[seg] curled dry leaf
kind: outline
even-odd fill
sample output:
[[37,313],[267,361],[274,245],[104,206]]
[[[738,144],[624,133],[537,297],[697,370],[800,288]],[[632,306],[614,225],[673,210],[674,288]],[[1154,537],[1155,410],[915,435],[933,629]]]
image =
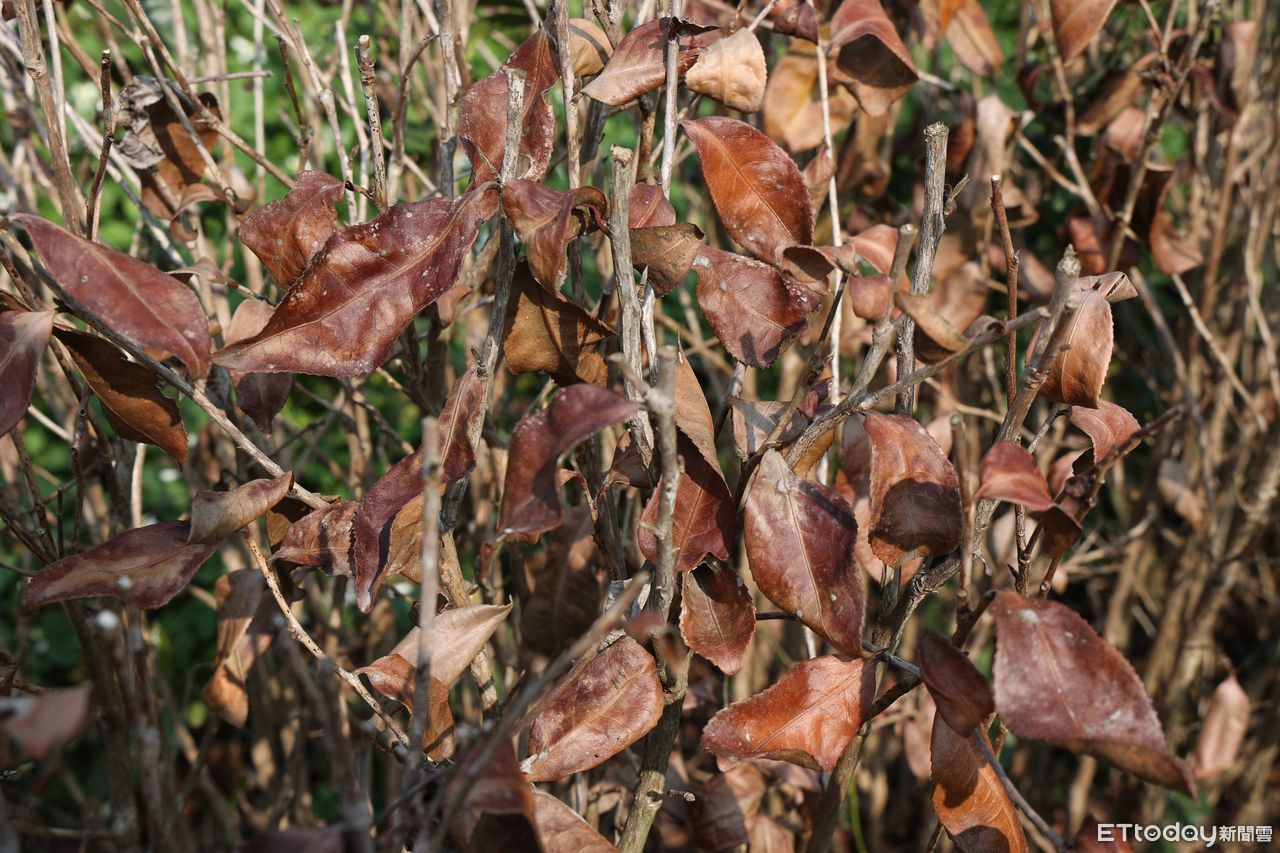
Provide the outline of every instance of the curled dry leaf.
[[1118,453],[1112,464],[1132,449],[1128,446],[1140,431],[1140,424],[1125,408],[1106,400],[1101,400],[1096,408],[1073,406],[1069,411],[1069,419],[1071,424],[1089,436],[1092,446],[1092,451],[1079,458],[1075,466],[1077,474],[1096,463],[1100,465],[1114,453]]
[[618,849],[608,842],[580,816],[557,798],[543,791],[534,789],[534,802],[537,830],[545,851],[573,851],[577,853],[612,853]]
[[890,566],[897,566],[912,558],[947,553],[961,542],[962,519],[958,479],[954,467],[932,436],[915,420],[905,415],[885,415],[868,411],[863,422],[870,442],[870,545],[876,556]]
[[1055,506],[1048,484],[1036,465],[1034,457],[1018,443],[1011,441],[1001,441],[993,445],[983,458],[981,468],[981,485],[974,497],[978,499],[987,499],[1019,504],[1032,511],[1043,511]]
[[914,338],[915,352],[920,361],[927,363],[935,363],[966,348],[969,342],[967,337],[934,309],[931,295],[897,291],[893,293],[895,304],[914,321]]
[[[1080,303],[1062,349],[1048,369],[1048,374],[1040,392],[1047,399],[1066,405],[1096,408],[1100,405],[1102,389],[1110,363],[1114,341],[1112,314],[1109,302],[1098,292],[1090,290],[1077,293]],[[1040,340],[1038,331],[1032,342],[1033,347]]]
[[82,598],[104,596],[131,602],[143,609],[155,609],[161,607],[185,590],[199,569],[217,549],[217,544],[187,545],[190,526],[186,522],[168,521],[128,531],[93,549],[48,564],[31,579],[24,596],[24,607],[31,613],[46,604]]
[[743,27],[729,36],[718,39],[705,49],[685,74],[685,86],[692,91],[708,96],[734,110],[744,113],[752,113],[761,109],[767,80],[767,71],[764,53],[754,32]]
[[0,397],[0,435],[5,435],[17,425],[30,405],[35,386],[38,364],[52,331],[55,312],[4,311],[0,316],[0,386],[6,390]]
[[774,33],[781,35],[789,35],[816,44],[819,39],[819,23],[816,8],[808,2],[795,2],[789,6],[783,4],[772,12]]
[[529,180],[519,180],[501,189],[503,210],[520,240],[525,244],[529,267],[537,281],[553,291],[559,289],[566,271],[566,248],[572,241],[594,229],[596,223],[607,218],[607,202],[602,192],[594,187],[582,187],[574,190],[560,191]]
[[633,264],[636,270],[649,270],[649,280],[658,296],[665,296],[682,283],[699,253],[704,247],[702,241],[704,235],[701,229],[689,222],[666,226],[656,226],[630,229],[630,236]]
[[224,539],[263,515],[287,495],[293,484],[293,476],[290,471],[276,478],[253,480],[231,491],[198,491],[192,501],[190,523],[191,528],[187,544],[217,545]]
[[1019,737],[1043,740],[1071,750],[1100,757],[1145,780],[1194,795],[1195,787],[1187,766],[1170,753],[1151,702],[1137,673],[1121,653],[1068,607],[1053,601],[1027,598],[1002,589],[989,607],[996,620],[997,644],[994,668],[996,708],[1003,722]]
[[[392,652],[369,665],[355,670],[357,674],[366,675],[372,688],[382,695],[399,702],[412,714],[416,713],[415,702],[416,665],[399,654]],[[453,718],[449,703],[449,688],[433,672],[428,675],[428,719],[423,740],[423,748],[433,760],[441,760],[452,756],[454,749]]]
[[287,288],[297,280],[334,231],[337,220],[336,203],[343,197],[344,182],[323,172],[308,170],[298,176],[292,189],[282,198],[258,209],[244,219],[239,230],[240,239],[259,259],[280,285]]
[[697,299],[710,326],[726,349],[735,359],[747,365],[760,368],[768,367],[788,344],[806,328],[809,316],[821,306],[821,298],[813,289],[786,281],[772,266],[738,255],[705,246],[693,264],[698,277]]
[[755,758],[770,758],[791,762],[830,773],[866,717],[875,693],[874,667],[865,666],[863,660],[827,655],[799,662],[771,687],[747,699],[737,702],[718,712],[704,728],[701,740],[702,747],[719,758],[722,767]]
[[739,671],[755,631],[755,611],[751,595],[732,570],[708,563],[684,575],[681,596],[680,630],[682,637],[691,650],[705,658],[728,675]]
[[529,273],[529,267],[521,261],[514,273],[503,333],[503,351],[508,371],[515,374],[539,371],[552,375],[562,386],[580,382],[602,386],[607,383],[608,369],[602,356],[596,352],[596,346],[614,333],[613,329],[560,293],[539,285]]
[[[1018,819],[1017,813],[995,770],[969,737],[955,732],[940,714],[935,718],[931,744],[931,776],[935,784],[932,800],[939,819],[960,850],[966,853],[990,853],[994,851],[1025,853],[1030,849]],[[976,736],[986,739],[985,732]]]
[[968,69],[976,75],[990,77],[1000,70],[1003,64],[1004,56],[998,40],[980,0],[966,0],[958,6],[950,27],[946,31],[946,37],[956,54],[956,58]]
[[720,219],[730,236],[740,245],[765,261],[776,261],[787,246],[812,243],[813,217],[803,176],[794,161],[764,134],[742,121],[722,116],[713,117],[686,120],[681,124],[697,149],[706,183]]
[[[676,554],[676,568],[678,572],[690,571],[710,555],[727,561],[736,531],[736,507],[731,493],[718,467],[707,462],[689,439],[680,434],[677,442],[684,469],[680,476],[671,528],[671,535]],[[656,563],[658,555],[658,540],[655,532],[658,524],[661,480],[643,509],[638,537],[639,547],[645,558]]]
[[768,450],[762,457],[745,502],[745,546],[753,578],[763,594],[827,640],[841,652],[856,657],[861,655],[861,633],[865,604],[864,582],[854,557],[858,529],[851,506],[833,490],[821,484],[799,479],[776,450]]
[[[763,106],[763,127],[766,133],[788,151],[794,153],[810,150],[823,145],[822,105],[819,88],[816,49],[813,45],[796,42],[774,65],[766,87]],[[829,89],[829,115],[832,132],[837,133],[849,124],[857,111],[857,102],[853,95],[841,86]]]
[[249,340],[225,347],[215,355],[215,362],[229,369],[267,373],[290,372],[346,378],[367,375],[383,364],[401,332],[417,314],[455,284],[456,277],[481,224],[496,212],[497,192],[490,184],[454,198],[434,197],[421,202],[396,205],[372,221],[354,225],[333,234],[305,272],[284,297],[261,332]]
[[850,277],[846,283],[847,295],[852,312],[859,318],[872,322],[878,322],[889,315],[894,302],[894,295],[902,291],[894,291],[889,276],[882,275]]
[[1228,771],[1236,762],[1247,732],[1249,723],[1249,698],[1233,674],[1218,685],[1211,696],[1208,710],[1204,718],[1195,751],[1195,774],[1198,779],[1210,779]]
[[936,705],[937,712],[955,732],[966,735],[983,726],[985,722],[995,711],[991,689],[987,681],[965,654],[944,637],[931,632],[926,635],[920,644],[919,655],[920,667],[924,682]]
[[209,369],[210,343],[207,321],[196,295],[174,278],[141,261],[75,235],[44,219],[30,214],[15,214],[9,218],[25,228],[40,259],[62,289],[108,324],[113,331],[141,346],[172,353],[184,366],[193,380],[203,378]]
[[72,740],[82,732],[90,720],[92,685],[71,688],[47,690],[35,696],[12,700],[15,712],[3,721],[4,732],[19,742],[26,754],[37,761],[43,762],[60,746]]
[[576,79],[597,74],[604,66],[614,51],[606,33],[595,21],[585,18],[574,18],[569,21],[570,45],[573,61],[573,72]]
[[555,114],[553,106],[545,100],[544,93],[560,80],[551,38],[545,29],[539,29],[516,49],[497,70],[474,84],[464,93],[459,103],[458,122],[458,139],[472,166],[473,187],[497,179],[501,174],[505,147],[508,96],[507,69],[519,71],[526,75],[523,101],[519,149],[520,163],[515,176],[540,180],[549,169],[555,133]]
[[1050,0],[1050,9],[1053,32],[1059,54],[1064,62],[1069,62],[1081,53],[1099,32],[1116,4],[1116,0]]
[[815,221],[819,218],[821,210],[828,203],[830,179],[835,175],[836,167],[835,161],[826,147],[822,146],[801,171],[809,194],[811,208]]
[[641,183],[633,186],[628,213],[628,228],[633,230],[659,226],[671,226],[677,223],[676,211],[659,186]]
[[[283,409],[292,387],[293,377],[288,373],[247,373],[237,370],[229,370],[231,377],[236,389],[236,405],[252,418],[257,426],[266,434],[271,434],[274,417]],[[237,308],[225,333],[225,343],[229,346],[247,341],[260,333],[270,319],[274,309],[263,300],[248,296]]]
[[215,585],[215,596],[218,622],[217,651],[213,674],[202,690],[201,697],[206,706],[223,720],[236,727],[245,726],[249,710],[249,696],[246,685],[248,673],[273,640],[279,615],[275,603],[263,594],[265,583],[259,571],[250,569],[232,572],[219,578]]
[[664,698],[654,658],[638,643],[625,634],[602,652],[569,672],[543,702],[530,729],[529,755],[521,768],[532,782],[551,781],[598,766],[648,733],[657,723],[662,711]]
[[839,73],[846,78],[862,109],[872,116],[881,116],[917,82],[918,74],[909,54],[879,0],[845,0],[832,17],[830,49],[836,53],[836,62]]
[[272,556],[272,561],[283,561],[311,568],[316,568],[330,575],[353,576],[353,524],[360,502],[344,501],[328,507],[314,511],[294,522],[288,529],[278,548]]
[[590,385],[574,385],[561,391],[547,409],[524,417],[513,431],[499,517],[499,531],[531,540],[561,524],[563,512],[556,474],[559,457],[572,447],[605,427],[625,421],[637,411],[638,405],[610,391]]
[[102,403],[105,416],[118,435],[128,440],[153,444],[164,450],[181,466],[185,460],[188,447],[187,435],[176,402],[162,393],[158,377],[139,363],[129,360],[125,353],[106,339],[84,332],[59,328],[54,331],[55,337],[66,346],[82,376]]
[[583,95],[612,106],[622,106],[631,103],[644,94],[662,86],[665,81],[665,56],[668,39],[674,36],[678,42],[677,68],[681,74],[694,63],[707,40],[699,35],[713,28],[674,18],[659,18],[642,25],[627,33],[619,42],[601,72],[580,90]]

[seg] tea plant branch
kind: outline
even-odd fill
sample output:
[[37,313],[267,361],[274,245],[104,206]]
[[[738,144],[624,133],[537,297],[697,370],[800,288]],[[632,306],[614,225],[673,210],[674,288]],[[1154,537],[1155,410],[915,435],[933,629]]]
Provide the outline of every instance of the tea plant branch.
[[375,86],[376,82],[375,67],[370,48],[370,39],[368,35],[361,35],[357,42],[357,61],[370,131],[374,174],[373,184],[371,188],[374,203],[379,212],[383,212],[387,207],[387,182],[384,145],[379,104]]
[[[840,346],[842,334],[842,317],[841,298],[843,294],[843,271],[838,268],[833,272],[832,289],[833,297],[828,326],[819,339],[819,350],[823,340],[827,340],[829,336],[832,401],[838,404],[840,393]],[[830,115],[830,95],[826,62],[816,62],[820,101],[823,137],[827,157],[836,157]],[[842,227],[839,212],[836,177],[833,170],[827,181],[827,200],[832,231],[832,245],[837,248],[843,245]],[[826,56],[826,49],[819,35],[817,47],[817,56]],[[775,431],[789,421],[789,415],[779,421]],[[806,0],[807,5],[817,14],[814,0]],[[770,435],[771,440],[776,440],[777,435]]]
[[103,50],[101,57],[100,85],[103,113],[103,129],[101,151],[93,179],[87,204],[88,218],[87,237],[95,242],[98,237],[98,232],[102,190],[110,158],[110,154],[114,141],[116,118],[111,89],[110,75],[112,64],[111,50]]

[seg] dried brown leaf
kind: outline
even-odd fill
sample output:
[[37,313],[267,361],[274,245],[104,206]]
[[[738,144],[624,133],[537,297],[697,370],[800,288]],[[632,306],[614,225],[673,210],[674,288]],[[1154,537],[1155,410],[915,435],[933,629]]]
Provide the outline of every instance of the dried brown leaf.
[[755,610],[750,594],[733,571],[709,563],[683,575],[680,620],[681,636],[690,649],[708,660],[728,675],[739,671],[755,631]]
[[1017,813],[995,770],[969,737],[955,733],[940,714],[935,718],[931,745],[931,775],[935,785],[932,801],[939,819],[960,850],[966,853],[991,853],[998,850],[1007,853],[1024,853],[1030,849],[1018,819]]
[[921,641],[919,652],[920,669],[926,686],[936,705],[937,711],[953,731],[966,735],[981,727],[994,712],[994,702],[990,685],[965,654],[944,637],[930,631]]
[[293,476],[289,471],[277,478],[252,480],[231,491],[198,491],[192,501],[190,523],[191,529],[187,544],[201,544],[218,545],[224,539],[262,516],[285,496],[293,486]]
[[295,282],[336,229],[337,213],[335,206],[344,194],[344,182],[323,172],[305,170],[297,178],[294,185],[284,197],[258,209],[244,219],[239,230],[240,239],[259,259],[279,284],[286,288]]
[[744,28],[728,36],[718,39],[705,49],[685,74],[685,84],[689,90],[708,96],[731,109],[744,113],[756,112],[762,107],[767,78],[767,71],[764,53],[754,32]]
[[1249,698],[1233,674],[1218,685],[1211,696],[1208,710],[1204,718],[1195,751],[1195,774],[1198,779],[1209,779],[1225,773],[1235,765],[1249,727]]
[[6,311],[0,314],[0,386],[6,390],[0,397],[0,435],[5,435],[17,425],[30,405],[35,386],[38,364],[52,331],[55,311],[42,312]]
[[836,52],[837,70],[846,78],[862,109],[872,116],[882,115],[917,82],[918,74],[909,54],[879,0],[844,0],[832,17],[830,49]]

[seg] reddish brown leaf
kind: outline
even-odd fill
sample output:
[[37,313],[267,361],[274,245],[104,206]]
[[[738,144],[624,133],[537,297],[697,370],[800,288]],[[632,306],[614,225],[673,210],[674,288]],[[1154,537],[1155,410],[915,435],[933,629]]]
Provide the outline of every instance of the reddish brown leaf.
[[619,42],[603,70],[580,90],[583,95],[613,106],[624,106],[665,83],[665,56],[668,40],[674,34],[678,42],[678,70],[682,73],[692,65],[705,41],[698,35],[713,28],[674,18],[659,18],[642,25],[627,33]]
[[217,549],[217,545],[188,545],[186,541],[190,528],[186,522],[168,521],[128,531],[95,548],[48,564],[30,582],[24,595],[24,606],[31,613],[46,604],[81,598],[103,596],[132,602],[142,609],[157,609],[185,590],[201,566]]
[[[1101,392],[1111,360],[1114,338],[1111,305],[1099,292],[1090,290],[1077,292],[1080,304],[1067,335],[1063,348],[1049,367],[1048,376],[1041,389],[1041,394],[1049,400],[1067,405],[1097,408],[1101,402]],[[1032,340],[1032,347],[1040,340],[1038,333]]]
[[729,234],[737,243],[766,261],[776,261],[787,246],[812,243],[813,217],[803,177],[796,163],[764,134],[742,121],[722,116],[686,120],[681,124],[697,148],[706,184],[721,220]]
[[273,561],[284,561],[311,568],[317,568],[331,575],[352,576],[353,523],[360,502],[344,501],[322,509],[314,511],[292,524],[272,557]]
[[767,77],[765,55],[754,32],[743,27],[729,36],[718,39],[705,49],[686,73],[685,84],[689,90],[708,96],[731,109],[744,113],[756,112],[762,107]]
[[764,595],[832,643],[841,653],[861,657],[861,633],[865,603],[863,580],[853,554],[858,529],[851,506],[833,490],[823,485],[798,478],[776,450],[768,450],[762,458],[745,501],[745,545],[753,578]]
[[675,225],[677,220],[676,211],[659,186],[648,184],[637,184],[633,187],[628,212],[628,226],[631,230],[651,227]]
[[9,218],[25,228],[42,262],[63,290],[107,323],[112,330],[137,344],[171,353],[182,362],[192,379],[202,379],[208,371],[210,344],[207,321],[198,299],[192,291],[172,277],[141,261],[75,235],[44,219],[30,214],[14,214]]
[[1101,400],[1096,408],[1074,406],[1068,411],[1071,424],[1089,436],[1092,444],[1092,455],[1082,456],[1076,466],[1078,471],[1109,458],[1116,449],[1126,447],[1141,429],[1139,423],[1125,408],[1106,400]]
[[891,104],[903,96],[917,81],[918,75],[909,53],[878,0],[845,0],[832,17],[830,49],[835,51],[838,71],[849,79],[851,88],[863,110],[874,117],[884,114]]
[[750,842],[749,828],[755,823],[766,788],[764,775],[753,764],[740,764],[725,772],[714,775],[706,784],[701,786],[689,808],[698,850],[715,851],[739,850]]
[[220,544],[222,540],[259,518],[288,494],[293,484],[293,473],[287,472],[278,478],[253,480],[232,491],[198,491],[192,501],[188,544]]
[[1098,756],[1143,779],[1194,795],[1195,787],[1185,763],[1170,754],[1153,707],[1137,673],[1119,651],[1099,635],[1073,610],[1055,601],[1026,598],[1003,589],[989,607],[996,620],[998,642],[994,667],[996,707],[1003,722],[1019,737],[1044,740],[1074,751]]
[[27,755],[39,762],[46,760],[56,748],[78,736],[89,723],[93,688],[89,685],[70,688],[47,690],[35,696],[6,700],[12,704],[14,712],[3,721],[4,731],[19,742]]
[[322,172],[307,170],[298,175],[294,185],[284,197],[256,210],[241,223],[239,235],[241,240],[259,259],[280,285],[287,288],[297,280],[334,231],[337,220],[336,203],[343,197],[344,182]]
[[[457,760],[453,771],[445,782],[443,794],[446,810],[458,812],[450,828],[450,833],[459,850],[495,850],[542,851],[536,830],[534,790],[523,777],[510,741],[503,741],[489,758],[483,755],[490,740],[478,737]],[[476,780],[468,788],[469,776]]]
[[[796,153],[816,148],[824,144],[824,130],[822,120],[822,104],[818,82],[818,70],[815,47],[811,44],[796,42],[772,67],[764,97],[763,127],[766,133],[788,151]],[[851,93],[842,87],[831,86],[828,95],[830,123],[833,135],[849,125],[857,111],[857,101]]]
[[703,246],[703,231],[695,225],[687,223],[673,225],[631,229],[630,235],[633,265],[638,270],[649,270],[649,280],[659,296],[665,296],[682,283]]
[[259,571],[251,569],[233,572],[219,578],[215,585],[218,624],[217,651],[213,675],[202,690],[201,697],[206,706],[225,721],[236,727],[245,726],[249,709],[249,697],[246,685],[248,672],[273,641],[278,612],[274,601],[263,595],[265,583]]
[[[400,703],[413,715],[415,711],[415,697],[416,665],[400,655],[393,652],[379,659],[369,666],[358,668],[355,672],[366,676],[375,691]],[[428,701],[428,719],[422,745],[430,758],[437,761],[451,757],[454,751],[454,722],[449,703],[449,689],[433,672],[429,674]]]
[[709,563],[683,575],[680,621],[681,636],[690,649],[708,660],[728,675],[738,672],[755,631],[755,613],[751,595],[733,571]]
[[1235,765],[1249,726],[1249,698],[1234,675],[1229,675],[1227,679],[1220,683],[1211,696],[1208,710],[1204,718],[1195,751],[1195,774],[1198,779],[1209,779],[1226,772]]
[[962,523],[958,478],[953,466],[937,443],[920,424],[908,416],[867,412],[863,424],[870,441],[870,544],[875,555],[889,565],[897,566],[913,558],[949,552],[960,543]]
[[930,631],[921,642],[919,652],[920,667],[926,687],[936,703],[937,711],[953,731],[967,735],[980,727],[994,712],[994,701],[989,684],[965,654],[944,637]]
[[554,657],[590,628],[601,611],[603,593],[593,565],[597,552],[593,537],[594,527],[589,508],[583,504],[567,509],[564,524],[552,534],[550,548],[526,559],[526,570],[533,572],[533,590],[521,607],[520,635],[526,652]]
[[[699,565],[709,554],[727,561],[733,543],[736,529],[736,508],[732,494],[719,470],[704,459],[690,440],[681,435],[678,439],[679,452],[684,468],[679,480],[671,533],[676,553],[676,569],[680,572],[688,571]],[[661,481],[642,511],[638,540],[639,547],[645,558],[656,563],[659,543],[654,532],[658,523]]]
[[992,76],[1001,69],[1004,59],[1001,47],[980,0],[964,0],[957,8],[952,24],[946,31],[946,36],[959,61],[974,74],[981,76]]
[[225,347],[214,356],[217,363],[230,369],[268,373],[291,372],[348,378],[370,374],[385,361],[399,335],[417,314],[453,285],[481,223],[495,213],[497,194],[492,185],[486,185],[457,198],[434,197],[421,202],[396,205],[372,221],[348,227],[332,235],[296,284],[289,290],[262,331],[249,340]]
[[[247,373],[236,370],[229,370],[236,389],[236,405],[252,418],[257,426],[265,433],[271,434],[273,418],[283,409],[292,387],[293,377],[288,373]],[[247,341],[260,333],[269,321],[274,309],[264,301],[250,296],[239,304],[225,333],[225,344],[229,346]]]
[[546,792],[534,790],[534,803],[538,834],[546,851],[573,851],[577,853],[613,853],[617,848],[610,844],[581,817],[565,804]]
[[772,758],[830,772],[863,722],[875,693],[874,667],[864,666],[863,660],[827,655],[799,662],[775,684],[758,694],[729,706],[716,714],[703,730],[701,746],[721,759],[721,767],[754,758]]
[[948,319],[936,311],[930,294],[917,294],[898,291],[893,293],[894,301],[898,308],[914,321],[914,338],[915,352],[920,361],[927,363],[935,363],[968,347],[969,340],[962,332],[954,327]]
[[55,312],[6,311],[0,314],[0,386],[6,390],[0,397],[0,435],[5,435],[17,425],[30,405],[35,386],[37,367],[53,327]]
[[998,850],[1007,853],[1024,853],[1030,849],[1018,819],[1017,813],[995,770],[969,737],[956,734],[940,714],[935,718],[931,745],[932,778],[936,785],[932,798],[934,808],[941,822],[960,850],[966,853],[991,853]]
[[581,382],[602,386],[607,383],[608,369],[601,355],[595,351],[597,345],[615,331],[571,300],[538,284],[529,273],[529,267],[522,262],[513,275],[509,305],[505,316],[503,351],[508,370],[514,374],[539,371],[549,373],[563,386]]
[[500,68],[470,87],[459,101],[458,138],[472,165],[472,187],[498,179],[502,169],[506,133],[508,96],[507,69],[525,72],[525,79],[519,151],[521,161],[515,177],[540,180],[549,168],[555,133],[555,114],[553,106],[544,99],[545,92],[560,81],[552,41],[545,29],[539,29],[516,49]]
[[518,423],[512,435],[498,525],[500,533],[520,535],[531,539],[560,525],[563,513],[556,473],[560,456],[579,442],[608,426],[627,420],[637,411],[638,406],[614,393],[591,385],[574,385],[561,391],[547,409],[527,416]]
[[819,27],[817,11],[814,6],[806,2],[796,2],[788,6],[784,3],[772,12],[774,32],[781,35],[788,35],[816,44],[819,39]]
[[606,649],[568,673],[544,701],[530,729],[529,754],[521,766],[531,782],[551,781],[598,766],[648,733],[657,723],[663,708],[663,694],[653,657],[633,639],[624,635]]
[[693,264],[698,276],[697,298],[705,316],[720,341],[735,359],[750,366],[764,368],[773,363],[784,347],[806,328],[809,316],[821,306],[821,300],[813,290],[788,282],[771,266],[730,252],[704,247]]
[[[823,145],[802,170],[809,196],[811,208],[816,222],[819,217],[822,209],[828,202],[830,179],[835,175],[836,165],[828,149]],[[770,134],[776,140],[776,135]],[[787,148],[793,151],[797,149]]]
[[1038,511],[1046,510],[1055,505],[1046,480],[1037,467],[1034,457],[1016,441],[1001,441],[993,445],[983,458],[981,472],[981,485],[974,497],[978,499],[989,499],[1023,505],[1029,510]]
[[501,190],[503,210],[526,249],[530,269],[539,283],[554,291],[560,287],[566,271],[566,248],[574,239],[594,229],[595,223],[607,217],[607,202],[602,192],[594,187],[584,187],[568,191],[560,191],[529,180],[519,180]]
[[1116,4],[1116,0],[1049,0],[1053,31],[1058,51],[1064,62],[1069,62],[1081,53],[1099,32]]

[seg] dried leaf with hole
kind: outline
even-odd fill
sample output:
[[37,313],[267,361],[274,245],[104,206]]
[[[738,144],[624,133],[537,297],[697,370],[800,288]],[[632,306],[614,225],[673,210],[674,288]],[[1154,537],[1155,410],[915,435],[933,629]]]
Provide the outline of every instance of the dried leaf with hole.
[[[1065,405],[1097,408],[1101,402],[1101,392],[1110,364],[1114,341],[1114,331],[1110,303],[1097,291],[1077,291],[1076,297],[1080,299],[1079,307],[1073,318],[1062,349],[1048,368],[1048,375],[1039,393],[1047,399]],[[1033,349],[1040,341],[1039,328],[1031,343]]]
[[138,345],[172,353],[185,367],[192,381],[203,378],[209,369],[210,343],[207,320],[195,294],[174,278],[141,261],[75,235],[44,219],[30,214],[13,214],[9,220],[24,226],[39,257],[53,278],[65,292],[108,324],[113,331]]
[[1145,780],[1193,795],[1196,788],[1186,765],[1170,753],[1151,702],[1137,673],[1121,653],[1069,608],[1055,601],[1026,598],[1002,589],[989,607],[996,621],[997,645],[994,668],[996,708],[1003,722],[1020,738],[1043,740],[1076,752],[1097,756]]
[[865,719],[875,694],[874,666],[865,666],[861,659],[845,659],[831,654],[799,662],[771,687],[747,699],[735,703],[718,712],[704,728],[701,740],[702,747],[719,758],[722,769],[755,758],[768,758],[791,762],[830,773]]
[[218,545],[187,545],[190,525],[185,522],[169,521],[127,531],[99,546],[48,564],[30,580],[23,598],[25,610],[32,613],[47,604],[89,597],[109,597],[132,603],[143,609],[156,609],[166,604],[187,588],[198,570],[217,549]]
[[953,731],[965,735],[981,728],[995,710],[990,686],[968,657],[948,640],[940,635],[930,632],[921,641],[919,652],[920,669],[926,686],[936,705],[938,713]]
[[662,86],[665,81],[665,58],[668,41],[673,38],[677,41],[677,71],[682,74],[694,63],[707,40],[699,35],[715,28],[699,25],[676,18],[658,18],[633,29],[620,40],[601,72],[580,90],[583,95],[612,106],[628,105],[644,94]]
[[1210,698],[1208,710],[1203,720],[1195,751],[1195,774],[1197,779],[1211,779],[1229,771],[1236,763],[1249,726],[1249,698],[1233,673],[1215,688]]
[[846,78],[862,109],[872,116],[881,116],[918,81],[918,74],[909,54],[879,0],[844,0],[832,17],[830,49],[836,53],[836,66],[841,77]]
[[690,649],[712,663],[728,675],[740,671],[747,650],[755,633],[755,610],[751,596],[733,570],[707,563],[685,574],[682,583],[680,623],[681,636]]
[[890,566],[898,566],[912,558],[947,553],[960,544],[962,523],[958,477],[953,466],[935,440],[918,422],[906,415],[885,415],[867,411],[863,424],[870,441],[870,545],[876,556]]
[[492,185],[485,185],[457,198],[434,197],[420,202],[395,205],[374,220],[336,231],[282,300],[263,330],[252,338],[224,348],[213,356],[218,365],[247,372],[290,372],[346,378],[368,375],[384,363],[400,334],[415,316],[455,284],[459,269],[477,235],[480,224],[496,213],[497,193]]
[[853,554],[858,531],[851,506],[833,490],[821,484],[798,478],[777,450],[768,450],[761,459],[754,480],[747,493],[744,510],[745,546],[753,577],[762,594],[829,641],[840,652],[856,657],[861,656],[861,634],[865,605],[863,580]]
[[594,187],[582,187],[574,190],[560,191],[529,180],[520,180],[503,187],[501,192],[503,211],[526,249],[529,267],[535,279],[545,287],[553,291],[558,290],[566,273],[566,248],[572,241],[594,229],[597,223],[607,218],[608,204],[602,192]]
[[[955,733],[940,714],[935,718],[931,744],[931,776],[935,784],[932,798],[935,811],[957,848],[965,853],[990,853],[994,851],[1024,853],[1030,849],[1016,811],[995,770],[969,737]],[[985,732],[976,734],[986,740]]]
[[59,747],[77,737],[89,723],[93,688],[90,684],[71,688],[47,690],[35,696],[9,699],[13,713],[4,719],[3,728],[6,735],[17,740],[26,754],[38,762],[43,762]]
[[20,421],[30,405],[35,386],[38,365],[52,331],[55,312],[51,310],[42,312],[6,311],[0,314],[0,386],[6,390],[0,397],[0,435],[8,434]]
[[[272,423],[276,415],[283,409],[292,388],[293,378],[291,373],[248,373],[231,369],[229,373],[236,389],[236,405],[252,418],[261,431],[269,435],[272,431]],[[262,331],[271,317],[273,309],[267,302],[250,296],[239,304],[225,333],[225,343],[229,346],[249,340]]]
[[657,723],[662,712],[664,698],[654,659],[639,643],[625,635],[594,657],[570,670],[540,705],[530,729],[528,755],[521,768],[532,782],[551,781],[598,766],[648,733]]
[[242,221],[239,232],[240,239],[259,259],[280,285],[287,288],[297,280],[336,229],[337,217],[336,204],[344,194],[344,182],[323,172],[305,170],[297,178],[294,185],[283,198],[257,209]]
[[736,242],[763,260],[776,262],[787,246],[811,244],[813,236],[813,216],[803,176],[794,161],[764,134],[742,121],[721,115],[700,119],[687,119],[680,123],[698,151],[704,178],[722,224]]
[[685,75],[685,85],[691,91],[708,96],[731,109],[744,113],[756,112],[762,107],[767,78],[767,71],[764,53],[754,32],[744,28],[726,37],[719,38],[703,51]]
[[540,286],[529,272],[529,267],[521,261],[514,272],[503,332],[503,351],[507,368],[511,373],[546,372],[563,386],[579,382],[603,386],[607,383],[608,369],[602,356],[596,352],[597,345],[615,333],[613,329],[558,292]]
[[187,545],[215,545],[263,515],[287,495],[293,484],[293,476],[290,471],[276,478],[252,480],[231,491],[198,491],[192,501],[190,523],[191,528]]
[[[763,127],[766,134],[792,153],[804,152],[823,145],[822,103],[819,88],[816,49],[813,45],[796,42],[773,66],[765,91],[763,107]],[[857,102],[853,95],[842,87],[831,86],[828,98],[828,112],[833,135],[847,127],[857,111]]]

